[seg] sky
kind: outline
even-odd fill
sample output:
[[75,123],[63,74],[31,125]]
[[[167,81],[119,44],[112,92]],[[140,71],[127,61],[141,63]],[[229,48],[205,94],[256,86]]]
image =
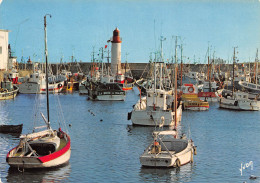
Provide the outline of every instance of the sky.
[[58,63],[62,58],[63,62],[70,62],[72,54],[77,61],[90,62],[92,57],[93,49],[96,57],[100,48],[108,44],[107,41],[112,37],[113,31],[117,26],[120,31],[120,35],[122,38],[122,54],[121,62],[125,63],[127,53],[127,61],[131,63],[145,63],[149,61],[150,54],[154,58],[156,52],[160,51],[160,43],[161,36],[167,40],[162,41],[164,61],[170,61],[174,57],[175,49],[175,39],[177,35],[177,54],[180,59],[180,44],[183,48],[183,57],[184,63],[207,63],[206,54],[209,47],[211,57],[220,58],[227,60],[232,60],[234,46],[237,47],[237,59],[241,62],[255,61],[256,49],[260,47],[260,0],[2,0],[0,7],[0,29],[5,29],[10,30],[9,37],[9,42],[19,62],[22,56],[25,60],[29,57],[35,61],[44,61],[44,15],[51,14],[51,18],[47,17],[47,26],[49,61],[53,63]]

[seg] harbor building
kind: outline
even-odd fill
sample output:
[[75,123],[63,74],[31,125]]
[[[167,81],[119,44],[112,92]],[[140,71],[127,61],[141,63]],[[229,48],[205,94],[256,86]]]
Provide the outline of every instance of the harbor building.
[[0,29],[0,70],[4,71],[8,69],[8,62],[9,56],[8,51],[9,53],[8,48],[8,35],[9,31],[7,30]]

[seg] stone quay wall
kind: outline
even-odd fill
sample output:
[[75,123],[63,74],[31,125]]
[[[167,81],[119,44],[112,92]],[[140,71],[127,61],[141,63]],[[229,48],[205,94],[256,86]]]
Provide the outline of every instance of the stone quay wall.
[[[77,62],[79,63],[51,64],[51,66],[52,70],[55,75],[58,69],[60,71],[65,69],[71,71],[72,73],[81,72],[88,74],[91,70],[92,66],[98,67],[101,68],[100,64],[95,63],[95,64],[88,62]],[[130,68],[132,74],[135,79],[138,79],[142,77],[145,78],[147,75],[151,66],[149,63],[129,63],[126,65],[126,69],[128,72]],[[202,72],[207,73],[207,64],[183,64],[183,71],[184,73],[191,72]],[[219,66],[220,66],[220,70],[223,72],[232,71],[233,64],[222,64],[221,65],[215,65],[215,70],[219,70]],[[32,70],[33,68],[33,64],[24,64],[20,63],[19,66],[19,70]],[[123,63],[121,64],[122,72],[123,74],[125,71],[125,64]],[[242,68],[242,64],[237,64],[236,70]],[[108,66],[110,67],[110,64],[104,63],[104,68]],[[252,68],[254,67],[254,63],[251,63],[250,67]],[[178,66],[180,72],[180,63]],[[169,67],[171,67],[170,64]],[[248,63],[247,66],[248,68]]]

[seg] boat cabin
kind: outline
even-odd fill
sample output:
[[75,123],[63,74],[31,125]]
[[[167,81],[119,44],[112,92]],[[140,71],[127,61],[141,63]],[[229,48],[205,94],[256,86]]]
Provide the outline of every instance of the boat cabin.
[[174,95],[173,97],[170,92],[163,91],[165,90],[156,89],[154,93],[154,89],[149,89],[151,90],[147,90],[147,106],[152,107],[159,108],[163,110],[167,110],[167,105],[169,106],[173,100]]

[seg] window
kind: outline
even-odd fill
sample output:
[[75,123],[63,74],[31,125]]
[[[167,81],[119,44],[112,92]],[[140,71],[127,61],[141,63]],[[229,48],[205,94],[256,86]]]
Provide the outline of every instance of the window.
[[0,45],[0,54],[2,54],[2,47]]

